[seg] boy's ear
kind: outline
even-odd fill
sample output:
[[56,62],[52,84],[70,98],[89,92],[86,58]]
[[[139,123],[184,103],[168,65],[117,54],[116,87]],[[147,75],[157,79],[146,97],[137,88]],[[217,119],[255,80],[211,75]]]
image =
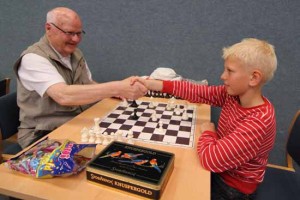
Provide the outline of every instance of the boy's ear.
[[249,81],[250,86],[256,86],[260,84],[262,82],[263,76],[261,72],[262,71],[256,70],[255,69],[252,73],[251,77],[250,78],[250,83]]

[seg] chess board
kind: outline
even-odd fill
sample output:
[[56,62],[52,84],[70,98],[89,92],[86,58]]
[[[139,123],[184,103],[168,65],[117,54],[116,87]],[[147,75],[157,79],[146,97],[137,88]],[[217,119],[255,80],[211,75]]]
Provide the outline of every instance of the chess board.
[[[113,111],[103,118],[99,125],[101,129],[101,133],[107,132],[108,135],[121,130],[123,134],[122,136],[126,137],[129,130],[133,131],[133,139],[145,142],[184,147],[193,147],[194,142],[194,138],[196,114],[196,107],[193,105],[186,106],[186,111],[188,115],[188,119],[183,121],[182,116],[185,104],[179,105],[181,112],[179,115],[175,114],[174,109],[168,110],[166,108],[168,103],[156,102],[157,105],[153,108],[149,108],[150,101],[136,101],[139,107],[135,108],[130,106],[131,102],[127,105],[119,104]],[[132,119],[134,109],[137,109],[137,113],[138,119],[136,120]],[[157,121],[152,121],[151,117],[154,111],[156,111]],[[162,132],[158,125],[162,122]]]

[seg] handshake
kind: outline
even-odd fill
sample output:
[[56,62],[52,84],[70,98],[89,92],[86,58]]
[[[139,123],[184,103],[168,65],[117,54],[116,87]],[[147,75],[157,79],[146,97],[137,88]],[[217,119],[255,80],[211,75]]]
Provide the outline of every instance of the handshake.
[[119,97],[122,99],[130,99],[134,100],[139,98],[145,95],[148,91],[149,90],[157,91],[161,91],[163,87],[163,81],[161,80],[150,79],[142,77],[137,76],[133,76],[131,77],[130,77],[121,81],[119,86],[121,92]]
[[123,80],[126,84],[124,82],[124,86],[129,84],[130,88],[127,90],[124,89],[124,93],[120,97],[126,98],[134,100],[140,97],[145,95],[148,91],[148,90],[161,92],[163,88],[163,80],[180,80],[182,79],[180,75],[176,74],[176,73],[173,69],[169,68],[156,68],[158,69],[154,70],[150,77],[145,77],[133,76]]

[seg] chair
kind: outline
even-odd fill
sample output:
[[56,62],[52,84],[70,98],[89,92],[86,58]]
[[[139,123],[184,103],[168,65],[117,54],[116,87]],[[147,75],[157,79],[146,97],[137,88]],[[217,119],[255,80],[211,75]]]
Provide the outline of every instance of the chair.
[[9,93],[10,83],[10,78],[6,78],[0,81],[0,97]]
[[300,163],[300,111],[299,109],[293,118],[289,128],[289,133],[288,140],[286,146],[286,151],[287,167],[280,166],[268,164],[265,175],[263,183],[258,187],[257,200],[266,200],[270,199],[274,200],[297,199],[300,195],[300,172],[296,172],[293,165],[293,161],[299,165]]
[[18,127],[20,123],[19,120],[19,108],[17,105],[17,101],[16,92],[14,92],[0,97],[0,121],[1,145],[2,158],[5,160],[10,159],[14,154],[18,153],[22,149],[18,143],[17,144],[16,136],[18,131]]

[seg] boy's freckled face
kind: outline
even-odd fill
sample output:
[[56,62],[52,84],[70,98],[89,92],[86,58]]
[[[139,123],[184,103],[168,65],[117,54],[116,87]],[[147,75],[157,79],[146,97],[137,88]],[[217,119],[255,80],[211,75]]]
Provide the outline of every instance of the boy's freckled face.
[[238,95],[242,95],[246,92],[249,87],[249,81],[251,77],[251,74],[247,71],[244,63],[237,58],[231,56],[226,59],[224,63],[224,71],[221,76],[221,78],[223,81],[229,95],[233,95],[234,96]]

